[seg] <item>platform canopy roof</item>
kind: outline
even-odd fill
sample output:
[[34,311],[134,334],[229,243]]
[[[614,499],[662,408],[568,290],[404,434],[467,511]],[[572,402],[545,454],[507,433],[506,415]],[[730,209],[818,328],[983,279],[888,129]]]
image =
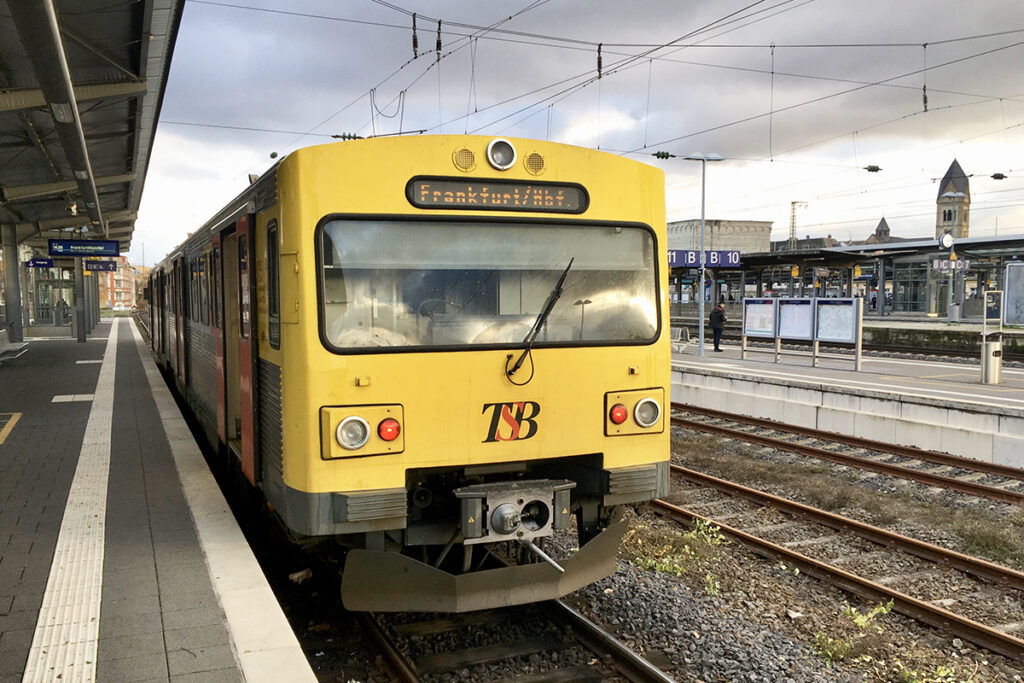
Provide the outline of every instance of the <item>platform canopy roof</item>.
[[[921,238],[893,242],[805,249],[792,251],[784,250],[760,253],[742,253],[741,266],[737,268],[721,268],[717,270],[737,270],[766,268],[774,266],[791,265],[831,267],[847,267],[881,258],[912,257],[924,258],[949,252],[940,247],[937,239]],[[956,239],[954,249],[959,255],[973,257],[989,257],[1015,259],[1024,255],[1024,234],[988,236]]]
[[17,241],[43,247],[47,238],[80,236],[118,241],[123,252],[129,248],[150,157],[154,135],[184,0],[0,0],[0,225],[16,225]]

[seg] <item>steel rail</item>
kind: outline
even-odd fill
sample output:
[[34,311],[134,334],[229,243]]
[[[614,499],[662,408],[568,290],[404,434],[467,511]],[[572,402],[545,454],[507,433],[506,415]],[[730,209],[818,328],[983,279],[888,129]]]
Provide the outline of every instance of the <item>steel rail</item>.
[[983,497],[1007,503],[1024,506],[1024,493],[1018,492],[929,473],[898,465],[883,463],[855,456],[845,455],[820,448],[794,443],[779,439],[673,416],[671,420],[673,425],[723,436],[777,449],[891,476],[915,481],[932,486],[955,490],[971,495]]
[[686,518],[700,520],[713,525],[752,548],[760,554],[777,559],[781,558],[810,576],[827,580],[840,588],[869,600],[882,602],[892,600],[894,610],[940,629],[950,631],[963,638],[989,650],[1017,660],[1024,659],[1024,641],[1011,635],[851,573],[716,521],[686,509],[655,498],[652,504],[669,512],[678,518]]
[[839,531],[847,531],[878,544],[889,547],[896,547],[914,555],[941,565],[949,566],[990,582],[1024,591],[1024,573],[1004,566],[977,558],[839,515],[677,465],[671,464],[671,470],[686,479],[704,486],[710,486],[730,495],[734,495],[762,505],[767,505],[806,518]]
[[409,661],[398,649],[393,642],[384,632],[382,628],[372,613],[359,613],[357,617],[363,631],[375,645],[383,656],[386,665],[401,683],[417,683],[421,680],[414,667]]
[[814,438],[819,438],[869,450],[874,450],[920,460],[1024,481],[1024,469],[957,456],[903,445],[891,444],[874,440],[773,421],[768,419],[743,415],[680,403],[672,403],[672,409],[724,419]]
[[545,605],[559,619],[570,624],[573,628],[574,636],[584,645],[596,653],[608,653],[611,657],[608,663],[615,667],[618,672],[634,683],[673,683],[673,679],[609,634],[579,612],[561,600],[553,600]]
[[[579,612],[561,600],[550,600],[537,604],[545,610],[552,621],[569,625],[576,640],[585,647],[602,657],[606,665],[611,666],[631,683],[671,683],[675,680],[634,652]],[[399,681],[406,683],[416,683],[421,680],[415,666],[395,645],[371,613],[359,613],[358,619],[364,632],[382,654],[386,665]]]

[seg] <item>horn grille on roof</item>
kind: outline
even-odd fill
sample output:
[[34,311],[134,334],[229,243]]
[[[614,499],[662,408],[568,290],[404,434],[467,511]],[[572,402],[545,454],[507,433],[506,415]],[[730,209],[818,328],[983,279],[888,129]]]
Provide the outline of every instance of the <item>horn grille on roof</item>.
[[466,148],[459,148],[453,154],[453,162],[457,168],[465,172],[472,171],[476,166],[476,158],[474,152]]
[[544,171],[545,167],[545,161],[543,156],[538,153],[535,152],[528,154],[524,160],[524,165],[527,171],[534,175],[538,175]]

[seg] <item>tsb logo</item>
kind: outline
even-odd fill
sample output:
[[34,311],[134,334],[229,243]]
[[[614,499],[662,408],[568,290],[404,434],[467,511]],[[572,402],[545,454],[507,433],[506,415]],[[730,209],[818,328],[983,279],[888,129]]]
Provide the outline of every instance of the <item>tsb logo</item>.
[[484,443],[490,442],[519,440],[528,439],[536,435],[538,428],[536,419],[540,411],[539,403],[530,401],[506,403],[488,403],[483,405],[482,414],[492,411],[489,425]]

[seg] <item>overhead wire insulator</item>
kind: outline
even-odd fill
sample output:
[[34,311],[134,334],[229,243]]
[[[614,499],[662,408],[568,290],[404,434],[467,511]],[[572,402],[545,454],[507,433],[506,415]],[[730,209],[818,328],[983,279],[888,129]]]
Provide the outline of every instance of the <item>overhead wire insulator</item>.
[[436,61],[440,60],[442,48],[441,31],[442,21],[438,20],[437,34],[436,43]]
[[602,78],[602,47],[603,43],[599,43],[597,50],[597,67],[598,79]]
[[923,55],[923,66],[922,70],[923,76],[923,85],[922,89],[923,103],[923,111],[928,112],[928,103],[926,82],[927,76],[927,43],[922,43]]
[[412,15],[412,47],[413,51],[414,59],[418,58],[418,44],[417,27],[416,20],[417,16],[415,12]]

